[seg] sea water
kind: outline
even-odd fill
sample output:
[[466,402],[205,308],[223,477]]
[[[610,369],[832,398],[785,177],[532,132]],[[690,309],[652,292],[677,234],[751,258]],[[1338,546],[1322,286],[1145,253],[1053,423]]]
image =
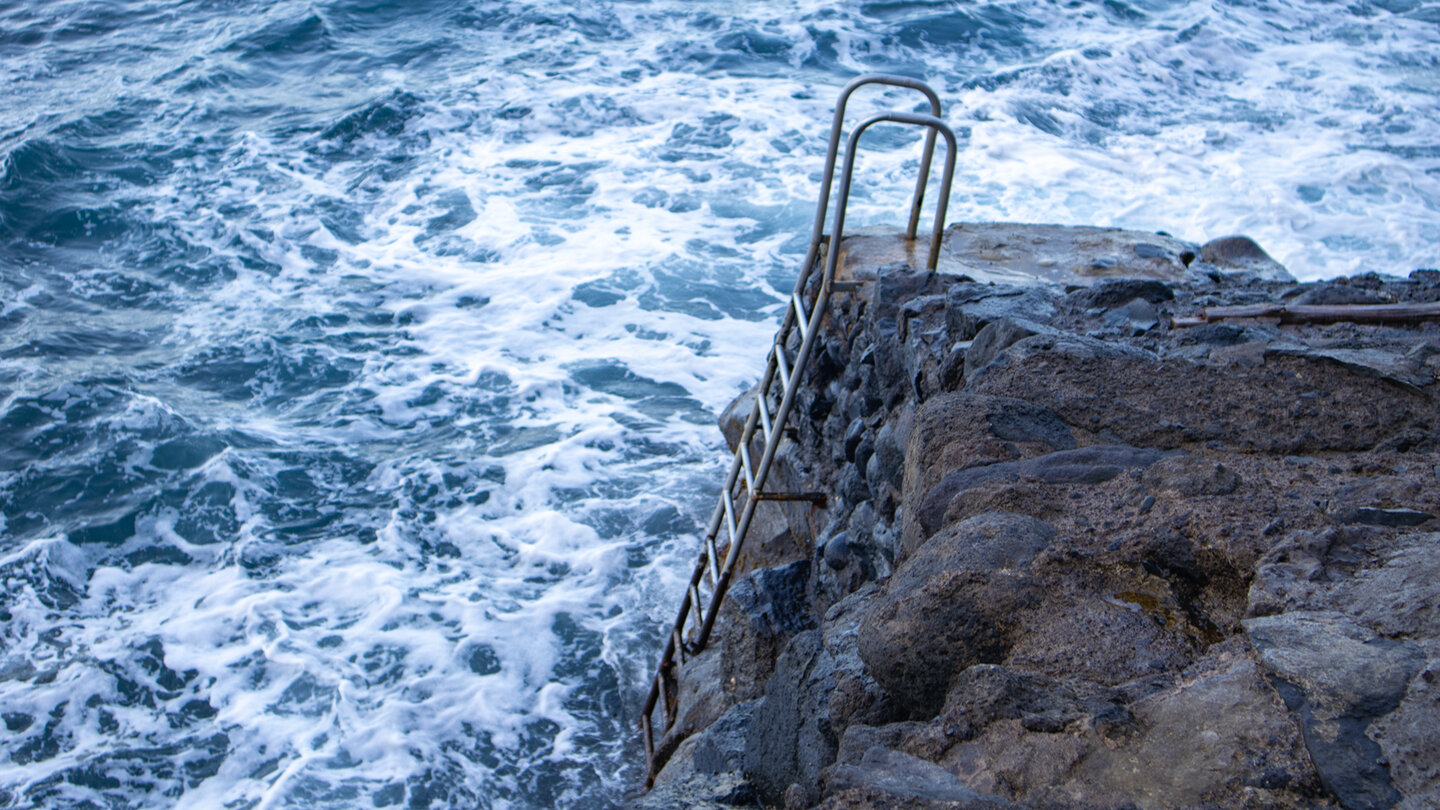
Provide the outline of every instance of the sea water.
[[[916,76],[936,87],[962,144],[950,218],[1159,228],[1190,241],[1246,232],[1303,279],[1366,271],[1400,274],[1440,264],[1440,6],[1415,0],[1170,2],[775,2],[432,0],[11,2],[0,2],[0,692],[0,808],[611,807],[642,779],[637,710],[724,467],[715,414],[754,380],[806,244],[834,95],[850,77],[876,70]],[[898,224],[918,162],[918,132],[879,128],[865,143],[850,222]],[[854,100],[856,112],[921,108],[914,93],[868,90]]]

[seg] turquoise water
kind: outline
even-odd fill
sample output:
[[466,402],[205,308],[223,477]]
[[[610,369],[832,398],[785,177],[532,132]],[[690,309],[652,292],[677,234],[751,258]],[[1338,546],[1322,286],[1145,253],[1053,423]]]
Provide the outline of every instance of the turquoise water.
[[[216,2],[0,3],[0,660],[0,807],[610,807],[642,778],[635,713],[723,467],[714,414],[754,380],[804,247],[834,94],[854,74],[878,70],[917,75],[937,87],[963,143],[950,217],[1160,228],[1192,241],[1246,231],[1301,277],[1435,267],[1440,235],[1440,7],[1406,0],[1352,5],[1230,2],[730,4],[685,2]],[[879,132],[861,164],[853,223],[897,222],[918,157],[915,135]],[[856,106],[913,106],[910,96],[870,96]]]

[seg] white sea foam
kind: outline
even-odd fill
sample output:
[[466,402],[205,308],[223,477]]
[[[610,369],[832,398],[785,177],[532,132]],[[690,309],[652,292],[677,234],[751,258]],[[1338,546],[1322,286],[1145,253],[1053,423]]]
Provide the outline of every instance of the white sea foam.
[[[279,2],[252,16],[171,23],[189,43],[133,76],[174,95],[147,108],[179,153],[153,184],[124,186],[125,204],[147,216],[154,242],[190,245],[147,309],[95,305],[117,273],[142,272],[143,238],[93,251],[86,273],[4,277],[34,317],[4,336],[6,349],[74,328],[74,311],[43,309],[56,288],[78,298],[106,328],[156,336],[126,352],[0,358],[5,408],[32,407],[59,449],[0,473],[0,491],[48,495],[27,481],[100,480],[45,522],[7,500],[0,568],[8,578],[0,705],[32,720],[19,740],[55,739],[57,748],[0,761],[0,789],[51,801],[148,802],[140,787],[88,787],[64,774],[117,772],[134,751],[174,745],[175,775],[154,779],[178,807],[452,803],[495,807],[604,806],[639,780],[635,710],[723,469],[713,415],[754,380],[805,244],[834,94],[854,71],[913,72],[936,86],[963,141],[950,219],[1037,221],[1163,229],[1193,242],[1244,231],[1304,279],[1362,270],[1398,273],[1435,264],[1437,188],[1435,25],[1385,11],[1364,18],[1331,6],[1138,3],[1127,17],[1120,4],[877,4],[841,9],[816,1],[712,13],[694,4],[506,4],[496,12],[421,9],[422,22],[393,22],[389,40],[430,45],[432,57],[410,56],[315,81],[242,89],[246,56],[265,31],[300,31],[318,15],[339,54],[388,58],[389,43],[346,29],[340,10]],[[849,223],[896,224],[908,204],[920,136],[890,127],[866,136]],[[104,113],[105,82],[26,97]],[[866,89],[851,119],[888,106],[917,109],[914,93]],[[195,75],[228,89],[178,92]],[[214,734],[226,735],[213,766],[203,764]],[[181,150],[194,133],[223,146]],[[153,38],[141,25],[115,37]]]

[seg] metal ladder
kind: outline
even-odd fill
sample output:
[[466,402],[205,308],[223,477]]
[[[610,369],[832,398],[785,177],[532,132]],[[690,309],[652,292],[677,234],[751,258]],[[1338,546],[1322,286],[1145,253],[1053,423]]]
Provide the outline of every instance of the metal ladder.
[[[657,773],[656,746],[651,717],[658,702],[662,715],[662,736],[676,720],[676,669],[686,655],[696,655],[706,648],[732,577],[758,502],[803,500],[824,504],[823,494],[766,492],[765,485],[810,358],[835,280],[855,158],[861,135],[874,124],[888,122],[925,127],[927,134],[906,235],[915,240],[937,133],[944,135],[948,146],[926,268],[936,270],[957,151],[953,130],[940,120],[941,107],[935,92],[919,80],[887,74],[868,74],[852,80],[842,90],[836,105],[810,245],[768,358],[767,366],[705,537],[704,543],[659,663],[640,720],[647,762],[647,790]],[[806,294],[825,236],[823,231],[847,103],[854,90],[873,83],[917,90],[929,100],[931,115],[890,111],[864,120],[849,136],[821,283],[807,303]],[[750,448],[758,427],[765,443],[758,465],[754,464]],[[723,526],[728,540],[722,563],[717,539]],[[801,344],[792,361],[788,345],[797,334]],[[711,592],[708,601],[702,597],[702,587]]]

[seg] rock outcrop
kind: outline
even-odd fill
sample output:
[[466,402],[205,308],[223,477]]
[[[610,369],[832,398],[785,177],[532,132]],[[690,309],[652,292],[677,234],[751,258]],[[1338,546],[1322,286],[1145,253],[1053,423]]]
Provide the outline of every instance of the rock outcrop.
[[[865,265],[885,249],[858,239],[846,244],[851,291],[836,294],[800,403],[798,433],[777,458],[777,475],[795,489],[828,492],[828,508],[778,507],[747,540],[746,573],[736,581],[712,646],[683,664],[677,724],[660,749],[668,761],[639,807],[957,808],[1440,807],[1440,323],[1292,325],[1257,318],[1178,328],[1173,321],[1209,306],[1287,301],[1341,305],[1440,301],[1440,271],[1298,284],[1253,241],[1236,236],[1195,247],[1161,235],[1005,225],[952,227],[941,273],[918,272],[905,264]],[[985,281],[977,268],[992,259],[998,269]]]

